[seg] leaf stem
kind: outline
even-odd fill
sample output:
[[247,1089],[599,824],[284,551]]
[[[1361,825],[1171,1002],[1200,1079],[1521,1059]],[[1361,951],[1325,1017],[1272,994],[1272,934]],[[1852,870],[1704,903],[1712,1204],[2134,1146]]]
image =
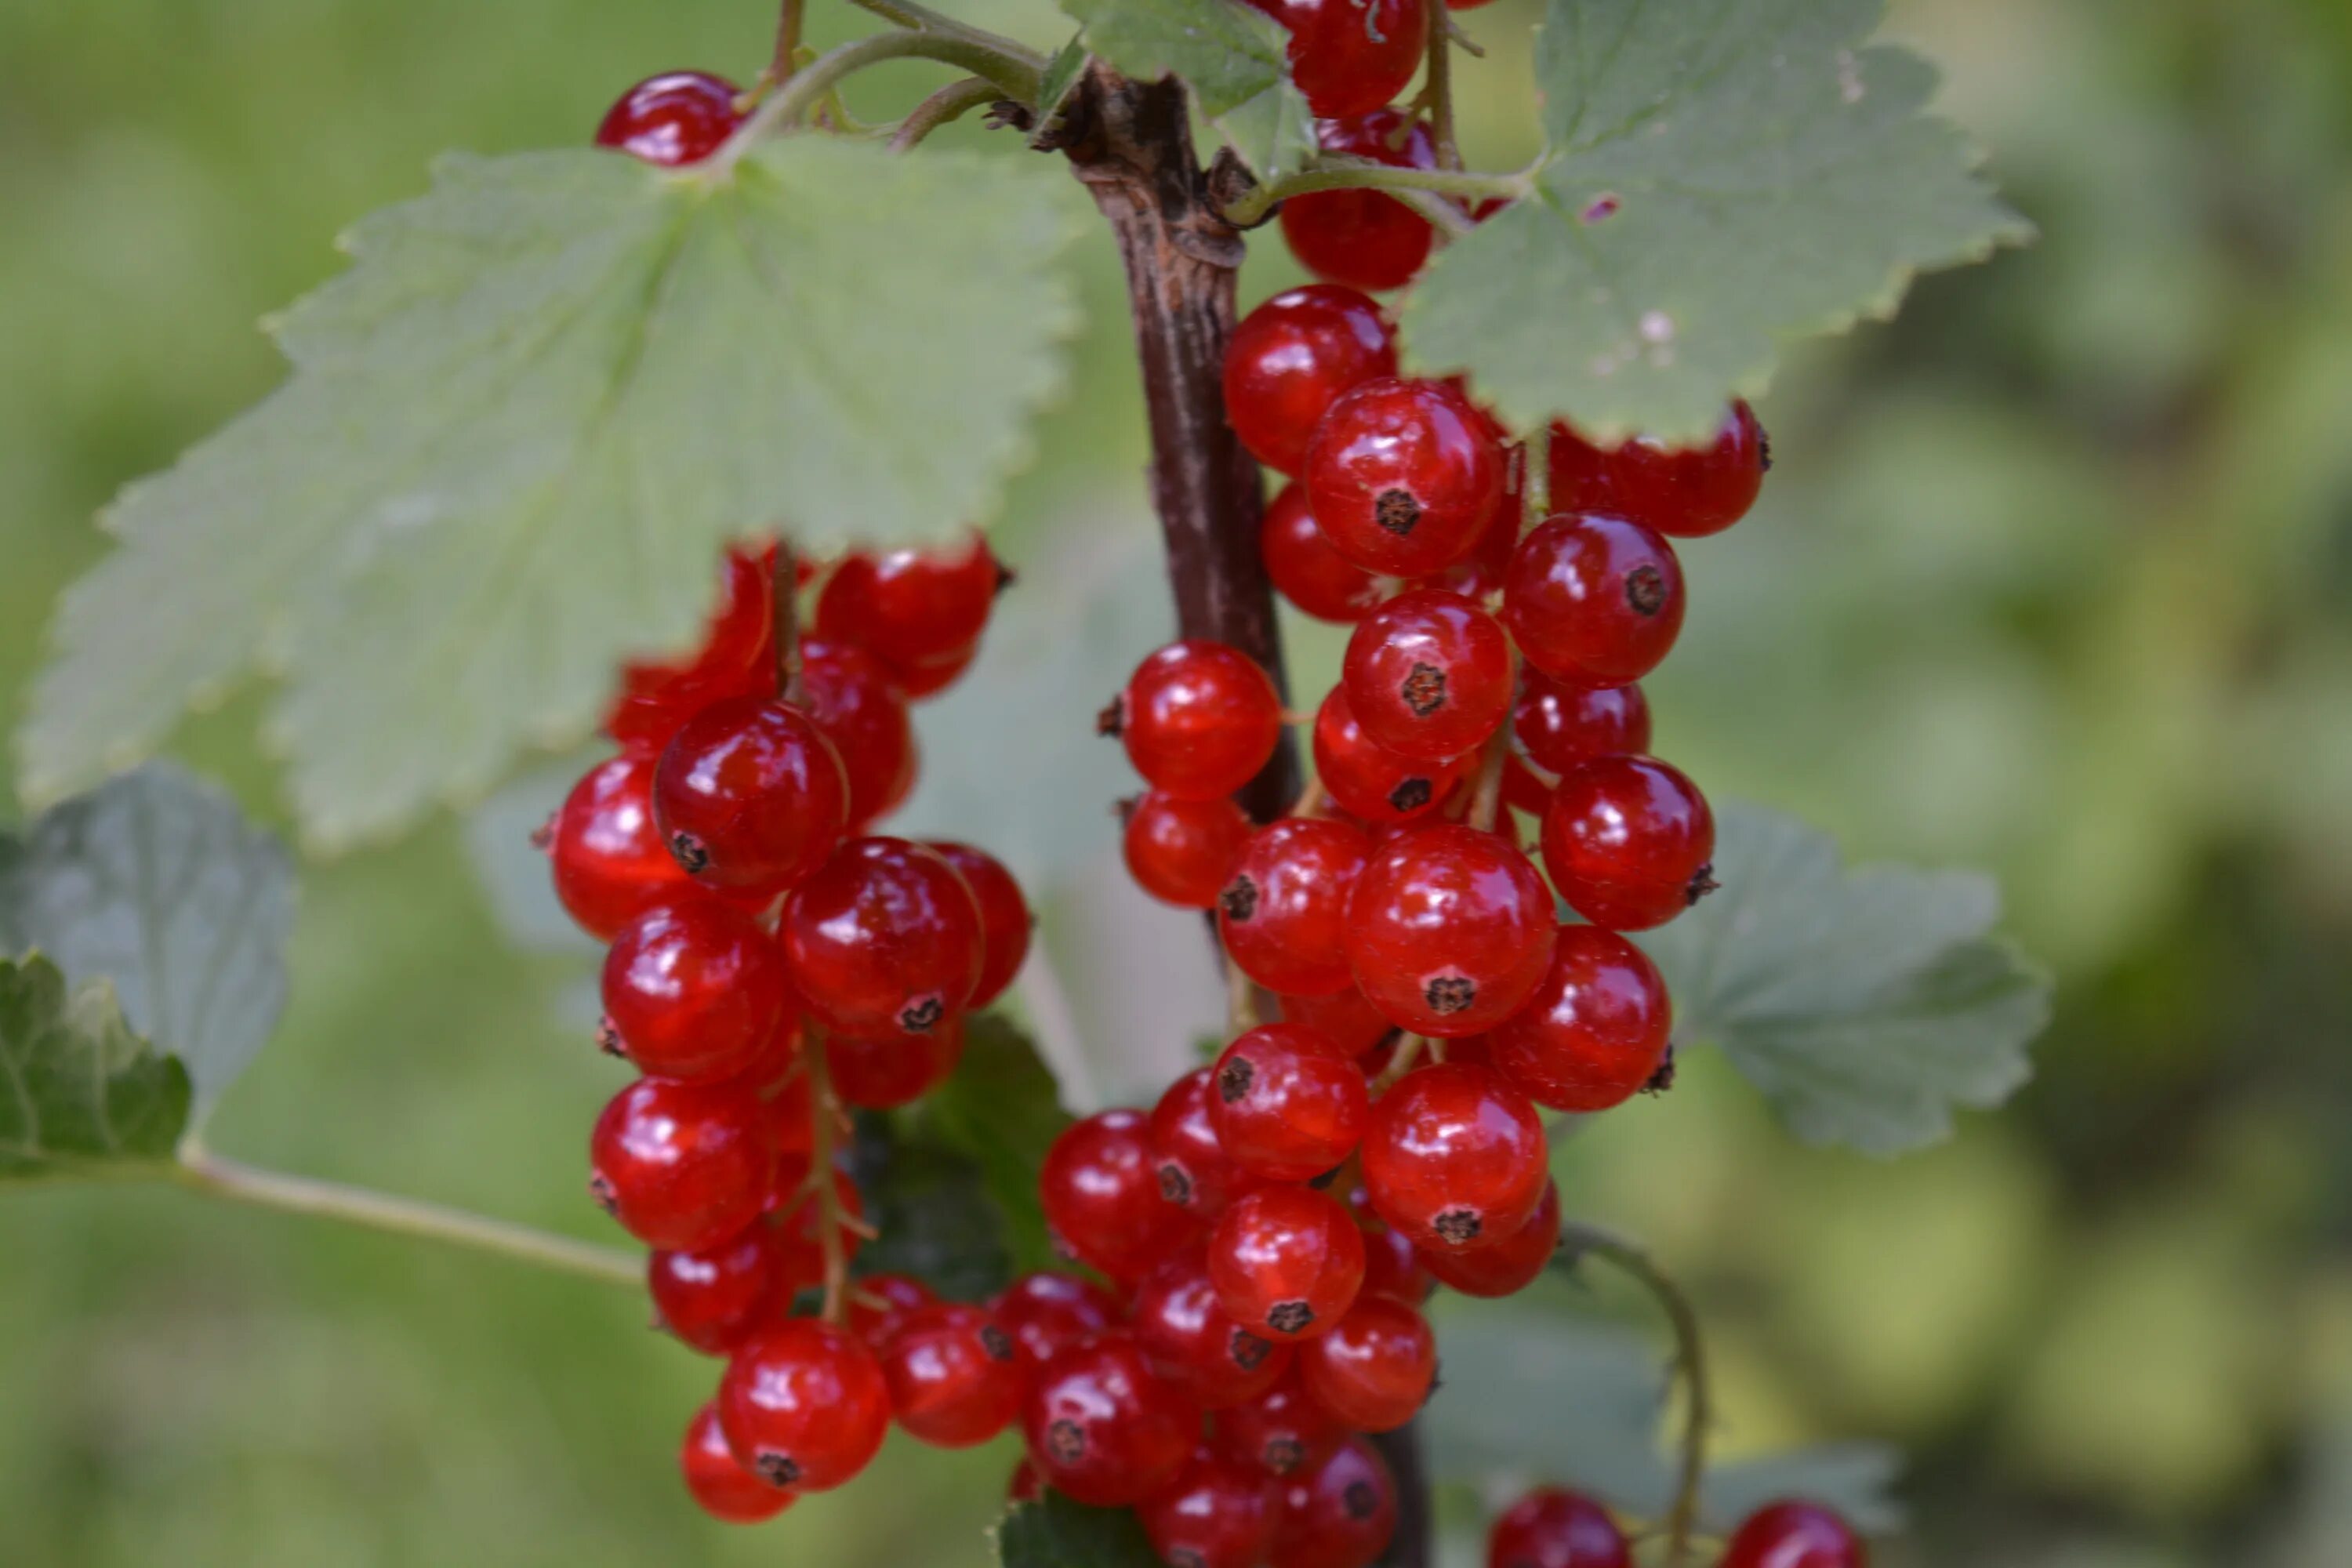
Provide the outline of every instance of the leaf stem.
[[847,1256],[841,1236],[846,1220],[839,1201],[835,1163],[836,1120],[842,1112],[831,1083],[829,1060],[824,1036],[813,1020],[805,1021],[803,1060],[808,1076],[812,1137],[810,1163],[823,1263],[823,1321],[838,1326],[843,1321],[847,1291]]
[[1426,191],[1443,195],[1516,200],[1530,195],[1535,188],[1532,172],[1493,174],[1403,168],[1329,155],[1316,166],[1255,187],[1224,210],[1227,220],[1244,228],[1257,223],[1278,202],[1294,195],[1341,189],[1367,188],[1391,191]]
[[184,1146],[173,1173],[179,1184],[207,1195],[293,1213],[310,1215],[500,1255],[542,1268],[641,1289],[645,1279],[643,1261],[631,1254],[453,1208],[332,1182],[270,1171],[223,1158],[193,1142]]
[[802,42],[805,0],[782,0],[772,60],[766,73],[766,79],[771,85],[785,81],[793,73],[796,56]]
[[903,27],[964,38],[1011,57],[1023,59],[1041,71],[1046,58],[1013,39],[968,24],[909,0],[851,0],[858,7]]
[[1369,1088],[1375,1096],[1393,1086],[1416,1066],[1430,1042],[1422,1034],[1405,1033],[1400,1038],[1389,1063]]
[[1002,100],[1003,90],[989,79],[974,76],[946,85],[927,97],[899,124],[887,144],[893,153],[910,150],[934,131],[974,109]]
[[751,148],[772,134],[793,127],[826,99],[839,82],[858,70],[894,58],[928,58],[956,66],[994,83],[1003,94],[1026,103],[1036,98],[1042,60],[1032,52],[958,26],[954,31],[898,30],[869,36],[830,50],[794,74],[781,90],[767,99],[704,166],[714,177],[725,177]]
[[1439,169],[1458,172],[1464,168],[1456,142],[1450,67],[1452,42],[1447,0],[1424,0],[1428,37],[1423,93],[1432,113],[1433,142]]

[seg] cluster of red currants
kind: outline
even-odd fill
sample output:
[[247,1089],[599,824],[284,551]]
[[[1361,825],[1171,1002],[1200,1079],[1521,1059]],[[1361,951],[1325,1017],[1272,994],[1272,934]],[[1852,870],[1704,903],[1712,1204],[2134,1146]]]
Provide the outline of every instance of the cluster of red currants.
[[[1556,1486],[1531,1490],[1496,1520],[1488,1536],[1487,1568],[1634,1568],[1630,1541],[1606,1509],[1589,1498]],[[1805,1502],[1785,1501],[1765,1506],[1745,1520],[1727,1545],[1717,1568],[1867,1568],[1867,1549],[1854,1531],[1832,1510]]]

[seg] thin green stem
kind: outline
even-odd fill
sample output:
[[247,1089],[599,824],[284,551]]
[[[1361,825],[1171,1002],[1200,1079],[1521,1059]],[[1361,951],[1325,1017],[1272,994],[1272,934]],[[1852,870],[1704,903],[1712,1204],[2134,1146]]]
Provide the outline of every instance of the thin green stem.
[[1415,190],[1400,190],[1391,194],[1394,199],[1412,208],[1439,231],[1439,241],[1443,243],[1475,231],[1475,224],[1454,202],[1428,191]]
[[182,1184],[208,1195],[284,1211],[326,1217],[383,1231],[440,1241],[614,1284],[641,1288],[645,1279],[643,1259],[619,1250],[578,1241],[464,1211],[331,1182],[269,1171],[227,1160],[193,1144],[184,1149],[174,1175]]
[[899,26],[939,34],[958,36],[1027,60],[1041,69],[1046,58],[1010,38],[973,26],[909,0],[852,0],[853,4]]
[[1533,173],[1488,174],[1402,168],[1369,162],[1333,158],[1308,169],[1255,187],[1224,211],[1228,221],[1242,228],[1255,224],[1278,202],[1290,196],[1330,190],[1366,188],[1393,192],[1423,191],[1449,195],[1517,200],[1531,195],[1535,188]]
[[1450,14],[1446,0],[1424,0],[1428,35],[1423,97],[1431,110],[1437,166],[1442,170],[1459,171],[1464,167],[1456,142],[1450,68],[1452,42],[1449,27]]
[[[1486,742],[1480,760],[1467,819],[1469,826],[1486,831],[1493,831],[1499,815],[1502,780],[1511,748],[1512,726],[1507,718]],[[1515,685],[1517,676],[1517,658],[1512,657],[1510,677]]]
[[796,57],[802,41],[805,0],[782,0],[772,60],[766,73],[766,80],[772,85],[787,79],[795,69]]
[[835,1180],[835,1147],[840,1107],[830,1080],[829,1059],[824,1037],[812,1019],[805,1024],[803,1059],[808,1075],[812,1137],[810,1161],[813,1202],[817,1205],[818,1237],[823,1265],[823,1320],[836,1326],[844,1321],[848,1280],[846,1251],[842,1236],[845,1220]]
[[859,69],[894,58],[929,58],[956,66],[994,83],[1003,95],[1028,103],[1036,97],[1041,63],[1028,51],[1012,52],[960,29],[954,33],[901,29],[871,36],[832,49],[795,73],[782,89],[767,99],[705,165],[714,176],[724,178],[751,147],[772,134],[793,126],[827,98],[838,83]]
[[903,153],[912,148],[937,129],[976,109],[1001,100],[1003,94],[995,83],[980,77],[969,77],[943,87],[924,99],[899,124],[887,144],[893,153]]

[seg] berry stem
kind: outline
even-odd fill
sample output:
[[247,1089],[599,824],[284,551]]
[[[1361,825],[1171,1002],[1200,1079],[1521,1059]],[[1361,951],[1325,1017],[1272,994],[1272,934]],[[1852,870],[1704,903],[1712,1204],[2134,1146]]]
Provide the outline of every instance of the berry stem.
[[1341,189],[1368,188],[1391,192],[1418,191],[1477,198],[1523,199],[1536,190],[1532,169],[1507,174],[1408,168],[1328,155],[1314,167],[1253,188],[1225,207],[1223,216],[1236,226],[1248,227],[1260,221],[1276,204],[1293,195]]
[[422,1237],[502,1256],[546,1268],[640,1289],[646,1281],[644,1261],[631,1254],[452,1208],[332,1182],[265,1170],[220,1157],[193,1141],[182,1146],[174,1177],[184,1185],[211,1196],[288,1212],[326,1217],[392,1233]]
[[774,642],[775,675],[779,700],[799,706],[805,699],[798,608],[798,559],[788,539],[779,537],[774,547],[769,586]]
[[796,66],[796,58],[802,42],[805,0],[782,0],[772,61],[763,76],[763,82],[770,86],[780,84],[792,77]]
[[[1500,810],[1501,785],[1512,742],[1512,720],[1507,713],[1486,743],[1480,761],[1468,815],[1468,826],[1485,831],[1494,830]],[[1517,658],[1515,652],[1511,658],[1512,680],[1516,684]]]
[[1228,959],[1224,963],[1228,1004],[1228,1038],[1235,1038],[1257,1026],[1260,1021],[1255,984],[1238,964]]
[[1428,40],[1423,93],[1431,111],[1433,137],[1439,169],[1459,172],[1464,167],[1456,142],[1450,71],[1452,43],[1449,24],[1451,20],[1446,0],[1423,0],[1428,16]]
[[896,30],[870,36],[836,47],[796,72],[781,90],[769,97],[702,167],[713,177],[723,178],[751,148],[770,135],[793,127],[831,96],[836,84],[859,69],[891,59],[921,58],[953,65],[994,82],[1003,95],[1028,103],[1036,97],[1042,62],[1033,52],[973,29],[933,30],[927,26],[919,30]]
[[822,1318],[835,1326],[844,1321],[848,1289],[847,1258],[841,1236],[849,1217],[842,1211],[835,1182],[835,1134],[841,1109],[830,1079],[830,1067],[824,1037],[813,1020],[805,1020],[803,1057],[810,1080],[811,1172],[818,1214],[818,1237],[824,1269]]
[[1549,515],[1549,433],[1548,428],[1540,428],[1520,442],[1523,515],[1519,530],[1523,533],[1537,527]]
[[889,150],[897,153],[908,151],[934,131],[974,109],[1003,100],[1003,91],[992,82],[975,75],[947,85],[927,97],[901,121],[888,142]]
[[1369,1088],[1375,1097],[1391,1087],[1416,1066],[1429,1043],[1423,1036],[1407,1032],[1402,1036],[1389,1063]]

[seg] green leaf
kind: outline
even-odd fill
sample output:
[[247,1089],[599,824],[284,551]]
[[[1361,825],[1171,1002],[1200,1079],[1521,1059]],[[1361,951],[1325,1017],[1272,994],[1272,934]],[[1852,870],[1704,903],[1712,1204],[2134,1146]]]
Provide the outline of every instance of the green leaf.
[[1773,1103],[1800,1139],[1891,1155],[1948,1136],[1954,1105],[1987,1108],[1999,1104],[2031,1077],[2025,1047],[2048,1021],[2049,982],[1990,931],[2000,914],[1997,889],[1982,875],[1876,866],[1843,870],[1832,841],[1790,817],[1736,805],[1720,814],[1714,871],[1721,890],[1640,942],[1662,967],[1675,1004],[1677,1041],[1716,1043]]
[[1015,1505],[992,1531],[1000,1568],[1160,1568],[1160,1560],[1132,1510],[1087,1508],[1050,1490],[1036,1500]]
[[1013,1276],[1005,1222],[983,1187],[976,1163],[931,1141],[908,1135],[879,1116],[861,1116],[852,1166],[878,1239],[860,1248],[852,1271],[859,1277],[886,1272],[917,1276],[948,1300],[980,1301],[1001,1290]]
[[1423,368],[1470,371],[1482,396],[1519,429],[1563,416],[1605,440],[1637,432],[1690,439],[1711,432],[1728,395],[1763,391],[1782,341],[1891,314],[1916,271],[1976,259],[2032,232],[1973,172],[1976,156],[1953,126],[1921,113],[1935,87],[1932,68],[1906,50],[1864,43],[1881,17],[1881,0],[1748,0],[1664,5],[1640,0],[1550,0],[1536,55],[1549,145],[1536,191],[1442,251],[1402,307],[1408,355]]
[[964,1057],[947,1082],[918,1103],[919,1124],[940,1143],[972,1160],[986,1192],[1004,1221],[1017,1268],[1052,1267],[1054,1256],[1038,1196],[1038,1175],[1050,1143],[1072,1120],[1060,1105],[1055,1081],[1029,1038],[999,1014],[985,1013],[968,1019]]
[[99,979],[68,993],[64,974],[44,956],[23,959],[0,959],[0,1182],[139,1172],[169,1165],[189,1114],[191,1093],[187,1072],[176,1059],[156,1055],[126,1024],[110,985]]
[[287,385],[160,476],[130,486],[106,518],[121,546],[64,597],[57,659],[40,678],[20,741],[27,795],[50,799],[154,748],[184,707],[211,700],[257,665],[287,678],[268,729],[288,757],[305,835],[325,848],[391,833],[431,804],[485,792],[527,744],[556,746],[585,736],[625,655],[684,646],[706,611],[721,542],[782,521],[809,547],[942,537],[989,511],[1025,447],[1028,416],[1058,385],[1073,296],[1049,256],[1074,229],[1076,201],[1045,165],[946,152],[898,159],[874,145],[799,134],[762,145],[729,174],[669,175],[595,150],[445,160],[430,195],[365,219],[352,235],[352,269],[289,311],[276,329],[294,368]]
[[1063,111],[1070,96],[1074,93],[1090,58],[1081,37],[1072,38],[1049,59],[1039,81],[1034,140],[1044,136],[1048,127]]
[[157,764],[52,808],[16,837],[0,836],[0,953],[43,952],[78,986],[100,979],[110,983],[129,1026],[184,1064],[202,1113],[245,1068],[272,1033],[287,993],[283,950],[292,916],[293,878],[289,855],[276,837],[249,825],[232,800],[173,766]]
[[1312,115],[1286,69],[1289,33],[1268,16],[1237,0],[1064,0],[1064,9],[1083,25],[1082,38],[1087,48],[1129,77],[1146,80],[1171,74],[1184,79],[1198,106],[1263,181],[1297,168],[1314,145]]

